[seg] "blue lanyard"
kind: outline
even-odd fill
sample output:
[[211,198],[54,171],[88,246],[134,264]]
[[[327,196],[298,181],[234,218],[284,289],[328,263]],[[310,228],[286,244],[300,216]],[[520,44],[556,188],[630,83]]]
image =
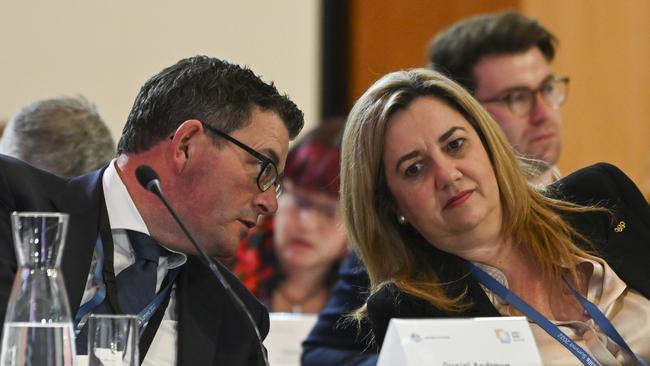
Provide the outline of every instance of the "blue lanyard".
[[138,319],[138,326],[142,329],[165,299],[166,299],[170,292],[173,284],[181,268],[175,268],[168,271],[166,278],[167,285],[162,289],[158,293],[154,299],[137,315]]
[[[75,317],[74,326],[76,333],[79,333],[83,325],[81,322],[87,314],[100,305],[106,298],[106,286],[103,279],[104,251],[100,236],[97,237],[95,248],[96,254],[96,262],[94,274],[94,279],[98,286],[95,295],[87,302],[80,307]],[[180,270],[180,267],[169,270],[163,283],[167,283],[165,287],[159,291],[155,298],[137,315],[139,328],[141,328],[145,325],[168,296],[175,280]]]
[[611,339],[630,354],[634,355],[640,365],[647,366],[647,363],[638,355],[634,353],[617,330],[609,320],[596,305],[592,303],[580,294],[570,285],[566,279],[564,279],[569,288],[571,289],[577,299],[603,332]]
[[[504,300],[515,307],[536,323],[551,336],[553,337],[570,351],[585,365],[593,366],[600,364],[590,357],[588,353],[572,340],[554,324],[484,271],[469,261],[468,265],[474,276],[485,286]],[[592,305],[588,307],[578,298],[582,305],[592,318],[605,333],[609,337],[618,343],[618,338],[621,342],[620,345],[635,356],[640,365],[647,366],[647,364],[637,355],[633,353],[629,347],[616,331],[611,323],[598,308],[587,300],[583,298],[585,302]],[[610,327],[616,333],[617,337],[612,337],[609,332]],[[594,316],[591,312],[595,310],[600,316]],[[572,288],[575,294],[578,293]]]
[[98,235],[95,246],[96,260],[94,275],[95,282],[98,283],[98,287],[94,297],[80,307],[74,319],[74,328],[77,334],[80,332],[81,328],[79,325],[84,317],[103,302],[106,296],[106,287],[104,283],[102,272],[103,262],[104,259],[103,248],[100,235]]

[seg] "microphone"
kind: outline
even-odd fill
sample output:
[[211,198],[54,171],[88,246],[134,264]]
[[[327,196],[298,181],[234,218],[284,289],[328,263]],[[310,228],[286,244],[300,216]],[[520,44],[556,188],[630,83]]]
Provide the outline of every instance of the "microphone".
[[268,361],[267,356],[264,350],[263,344],[259,330],[252,316],[242,301],[229,284],[215,263],[193,237],[191,233],[177,214],[168,201],[162,191],[160,183],[160,178],[153,168],[147,165],[141,165],[136,168],[135,174],[138,181],[142,187],[155,194],[163,203],[176,222],[189,240],[198,252],[199,257],[221,284],[229,295],[231,299],[247,317],[255,333],[257,339],[263,365],[268,366]]
[[162,189],[160,185],[160,180],[158,174],[150,166],[146,165],[141,165],[136,168],[135,174],[137,179],[142,186],[146,189],[154,193],[161,198],[162,195]]

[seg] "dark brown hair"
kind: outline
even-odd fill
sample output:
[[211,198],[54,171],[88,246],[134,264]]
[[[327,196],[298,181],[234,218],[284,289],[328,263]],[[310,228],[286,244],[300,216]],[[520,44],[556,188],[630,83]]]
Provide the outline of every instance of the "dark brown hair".
[[526,17],[515,11],[507,11],[498,13],[482,15],[463,20],[440,32],[431,42],[428,50],[430,67],[444,74],[461,85],[472,94],[476,86],[473,73],[474,67],[484,56],[524,52],[536,46],[542,53],[548,62],[553,60],[558,41],[553,35],[534,19]]
[[280,94],[273,83],[266,83],[250,69],[218,59],[205,56],[195,56],[180,61],[150,78],[142,87],[136,98],[122,133],[118,146],[118,153],[144,151],[173,132],[180,124],[189,119],[198,119],[226,133],[245,127],[255,106],[264,111],[274,111],[283,121],[289,133],[289,138],[294,138],[300,131],[304,123],[302,111],[285,95]]

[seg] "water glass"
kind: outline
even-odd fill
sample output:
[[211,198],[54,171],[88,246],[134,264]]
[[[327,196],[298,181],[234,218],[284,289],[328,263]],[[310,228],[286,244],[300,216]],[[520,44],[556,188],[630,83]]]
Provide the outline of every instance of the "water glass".
[[139,364],[138,341],[139,339],[137,317],[133,315],[100,315],[94,314],[89,317],[88,324],[88,348],[89,352],[88,363],[89,366],[135,366]]

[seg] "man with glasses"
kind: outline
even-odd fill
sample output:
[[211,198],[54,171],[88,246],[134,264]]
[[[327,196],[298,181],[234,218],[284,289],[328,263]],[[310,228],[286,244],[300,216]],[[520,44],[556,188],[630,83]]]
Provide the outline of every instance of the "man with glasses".
[[[148,165],[158,173],[164,195],[211,258],[232,256],[241,240],[261,217],[275,212],[281,188],[279,177],[284,168],[289,142],[303,127],[303,115],[296,105],[272,85],[264,82],[250,70],[213,58],[198,56],[182,60],[150,78],[144,85],[137,96],[119,141],[117,157],[102,169],[84,176],[66,179],[44,172],[11,158],[0,156],[0,317],[3,318],[16,267],[9,221],[11,211],[53,211],[69,213],[70,220],[62,267],[75,329],[78,350],[85,350],[86,321],[92,313],[137,314],[142,325],[139,346],[142,365],[260,365],[262,360],[261,345],[246,315],[201,261],[196,251],[158,197],[141,186],[134,173],[139,166]],[[269,331],[268,312],[224,266],[215,262],[257,326],[262,340]]]
[[566,101],[569,78],[553,74],[550,64],[555,56],[556,38],[536,21],[514,11],[479,16],[458,22],[438,34],[433,40],[429,49],[429,57],[432,67],[444,73],[462,85],[476,97],[499,124],[516,151],[526,158],[530,158],[536,170],[530,178],[533,183],[548,184],[559,178],[556,166],[561,151],[561,128],[562,118],[560,107]]
[[[561,105],[566,101],[569,78],[553,74],[550,66],[555,54],[556,38],[534,20],[515,12],[504,12],[479,16],[458,22],[441,32],[433,39],[429,51],[431,67],[446,74],[473,94],[500,125],[516,151],[529,160],[533,169],[529,181],[539,184],[548,184],[560,178],[556,167],[561,147]],[[364,304],[369,282],[365,270],[355,255],[351,254],[342,265],[339,274],[339,279],[325,308],[320,314],[318,322],[303,345],[302,364],[306,366],[345,365],[374,365],[377,360],[376,352],[381,345],[371,345],[368,341],[371,337],[367,323],[360,323],[360,329],[344,316]]]

